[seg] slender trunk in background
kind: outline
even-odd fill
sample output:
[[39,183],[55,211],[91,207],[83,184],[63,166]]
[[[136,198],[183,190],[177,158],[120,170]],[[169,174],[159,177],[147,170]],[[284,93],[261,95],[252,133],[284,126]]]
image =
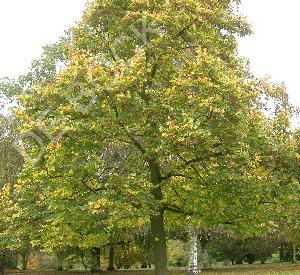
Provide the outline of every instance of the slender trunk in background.
[[208,243],[206,240],[205,243],[204,241],[202,245],[203,255],[203,269],[205,270],[209,269],[209,262],[208,247]]
[[204,259],[203,254],[204,256],[202,248],[201,240],[198,236],[197,240],[198,254],[198,267],[200,270],[204,267],[203,266]]
[[25,250],[24,251],[23,250],[21,254],[22,258],[22,270],[27,270],[29,253]]
[[190,228],[189,231],[189,237],[190,239],[189,244],[190,248],[189,263],[188,275],[196,275],[200,273],[200,270],[198,266],[198,240],[196,231],[194,228]]
[[109,250],[109,262],[108,271],[114,271],[115,269],[114,261],[115,255],[115,249],[113,244],[111,244]]
[[91,273],[99,273],[97,272],[101,271],[101,259],[100,261],[101,253],[101,249],[99,248],[92,248],[91,253]]
[[58,251],[56,252],[57,264],[57,268],[56,266],[57,271],[63,271],[63,265],[64,257],[64,253],[62,251]]
[[284,246],[282,243],[280,246],[279,254],[280,258],[280,262],[284,262]]
[[5,258],[3,254],[1,252],[0,257],[0,275],[4,275],[4,270],[5,262]]
[[295,243],[293,243],[293,263],[296,263],[297,261],[297,245],[296,247]]
[[[209,260],[208,248],[209,242],[208,238],[202,235],[200,235],[198,239],[198,266],[201,270],[205,270],[209,269],[210,265]],[[234,260],[232,260],[232,264],[234,264]]]

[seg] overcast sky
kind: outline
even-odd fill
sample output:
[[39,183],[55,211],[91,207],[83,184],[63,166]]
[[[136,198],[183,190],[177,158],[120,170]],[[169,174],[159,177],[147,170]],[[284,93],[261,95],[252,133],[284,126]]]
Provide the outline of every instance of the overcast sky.
[[[276,82],[285,82],[287,86],[293,103],[300,106],[300,95],[298,86],[300,57],[300,40],[299,36],[300,18],[299,14],[300,6],[300,0],[242,0],[242,11],[252,23],[255,34],[248,38],[242,39],[240,43],[240,53],[250,59],[252,70],[256,75],[270,75]],[[73,25],[76,20],[79,20],[81,14],[84,9],[85,0],[0,0],[0,35],[1,39],[0,48],[0,76],[16,76],[21,73],[24,73],[29,66],[32,59],[38,58],[41,52],[41,47],[48,43],[55,42],[59,36],[63,34],[65,29]]]
[[55,42],[63,34],[65,30],[74,25],[74,22],[79,20],[85,5],[86,0],[0,0],[0,35],[1,39],[0,44],[0,76],[5,75],[15,76],[25,72],[29,66],[32,59],[39,57],[42,51],[42,46],[49,43]]

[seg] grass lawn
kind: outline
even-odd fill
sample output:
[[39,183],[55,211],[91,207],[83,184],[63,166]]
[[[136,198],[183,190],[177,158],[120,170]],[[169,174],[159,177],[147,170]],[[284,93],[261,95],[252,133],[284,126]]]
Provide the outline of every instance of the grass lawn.
[[261,275],[259,274],[266,275],[297,275],[295,274],[300,275],[300,264],[291,265],[287,264],[280,264],[276,265],[250,265],[223,267],[218,269],[216,268],[210,271],[204,272],[201,273],[207,275],[211,274],[218,275],[226,274],[255,275]]
[[[300,264],[288,265],[290,264],[279,264],[275,265],[251,265],[235,266],[221,267],[215,268],[211,270],[201,272],[201,274],[206,275],[221,275],[225,274],[256,275],[300,275]],[[13,271],[8,271],[4,274],[15,275],[29,274],[32,275],[68,275],[85,275],[90,273],[76,272],[67,272],[45,271],[33,271],[29,272]],[[154,274],[153,270],[146,271],[130,270],[125,271],[107,272],[102,272],[98,275],[152,275]],[[186,273],[185,271],[175,270],[171,270],[168,275],[185,275]]]

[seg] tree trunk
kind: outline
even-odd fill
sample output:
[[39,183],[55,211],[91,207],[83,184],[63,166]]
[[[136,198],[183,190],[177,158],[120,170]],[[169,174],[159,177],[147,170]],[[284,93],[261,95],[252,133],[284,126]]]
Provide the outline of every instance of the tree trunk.
[[64,254],[62,251],[61,251],[57,251],[56,255],[57,259],[57,268],[56,266],[57,271],[63,271]]
[[190,240],[190,251],[189,264],[188,275],[195,275],[199,274],[198,259],[198,240],[196,231],[192,228],[189,230]]
[[151,230],[153,241],[154,253],[155,275],[167,275],[167,250],[166,235],[164,225],[164,210],[160,206],[163,196],[161,188],[161,183],[163,179],[161,175],[160,165],[155,157],[148,159],[148,162],[150,170],[151,177],[151,181],[153,185],[152,194],[157,205],[158,205],[157,209],[154,209],[158,214],[150,216]]
[[28,252],[24,250],[24,252],[23,250],[21,254],[22,260],[22,270],[27,270],[28,262]]
[[297,248],[295,244],[293,242],[293,263],[296,263],[297,261]]
[[3,254],[0,254],[0,275],[4,275],[5,260],[5,258]]
[[167,253],[166,236],[164,227],[164,223],[163,212],[161,212],[160,215],[153,216],[152,215],[150,219],[151,223],[151,228],[154,246],[154,253],[155,271],[155,275],[166,275],[167,273]]
[[280,262],[284,262],[284,245],[282,244],[281,243],[279,252],[280,258]]
[[101,249],[99,248],[92,248],[91,253],[91,273],[99,273],[97,272],[101,271],[101,262],[100,258],[101,254]]
[[209,262],[208,247],[208,242],[204,241],[206,242],[203,242],[202,246],[203,252],[203,269],[205,270],[209,269]]
[[[198,250],[199,248],[198,257],[198,267],[199,265],[200,269],[205,270],[209,269],[210,264],[209,263],[208,246],[209,241],[208,241],[204,239],[199,239],[198,244]],[[234,264],[234,260],[232,260],[232,264]]]
[[203,254],[204,256],[201,242],[201,240],[199,237],[197,241],[198,249],[198,267],[200,270],[204,267],[203,266],[204,259]]
[[109,254],[109,262],[108,271],[114,271],[115,269],[114,263],[115,251],[114,245],[110,245]]

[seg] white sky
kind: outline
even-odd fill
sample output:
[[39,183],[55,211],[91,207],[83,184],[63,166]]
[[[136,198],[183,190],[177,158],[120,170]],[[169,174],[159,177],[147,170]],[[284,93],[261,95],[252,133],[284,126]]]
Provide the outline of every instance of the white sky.
[[0,0],[0,76],[6,75],[15,76],[25,72],[34,58],[38,58],[41,54],[43,45],[55,42],[63,35],[65,30],[74,25],[75,21],[79,20],[85,5],[85,0]]
[[[242,0],[242,12],[252,22],[255,33],[252,37],[242,39],[240,43],[240,53],[250,59],[252,70],[255,74],[260,76],[268,74],[277,82],[283,82],[287,85],[292,102],[300,107],[300,97],[298,80],[300,77],[298,67],[300,63],[300,40],[299,36],[300,18],[299,14],[300,6],[300,0]],[[16,76],[26,71],[30,64],[32,59],[40,57],[41,51],[41,47],[48,43],[55,42],[59,36],[63,34],[64,30],[73,25],[75,21],[79,19],[84,8],[85,0],[0,0],[0,35],[1,39],[0,48],[0,76]]]
[[300,18],[299,14],[300,8],[300,0],[242,0],[242,13],[247,16],[253,27],[254,35],[247,38],[243,38],[240,43],[240,53],[250,59],[252,70],[257,76],[270,75],[275,82],[284,82],[287,86],[290,97],[292,103],[300,107],[300,83],[298,83],[300,76],[299,66],[300,64]]

